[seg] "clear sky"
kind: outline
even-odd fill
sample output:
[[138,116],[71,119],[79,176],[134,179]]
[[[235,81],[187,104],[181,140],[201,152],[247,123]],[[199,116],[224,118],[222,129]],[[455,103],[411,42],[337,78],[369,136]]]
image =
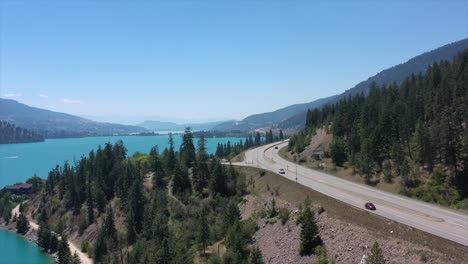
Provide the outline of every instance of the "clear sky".
[[331,4],[326,1],[123,1],[12,1],[0,0],[0,27],[0,92],[3,98],[11,98],[30,105],[79,115],[117,117],[154,116],[198,120],[225,118],[242,118],[248,115],[277,109],[295,103],[301,103],[340,93],[384,69],[403,62],[426,51],[468,37],[468,1],[337,1]]

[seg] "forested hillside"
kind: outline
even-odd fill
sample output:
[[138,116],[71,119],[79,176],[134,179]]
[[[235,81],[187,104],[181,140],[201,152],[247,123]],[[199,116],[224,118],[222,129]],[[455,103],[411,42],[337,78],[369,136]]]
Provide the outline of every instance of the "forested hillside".
[[401,84],[406,78],[412,74],[418,75],[420,73],[424,74],[432,63],[442,61],[452,61],[455,55],[468,47],[468,38],[443,46],[419,55],[405,62],[383,70],[375,75],[359,83],[353,87],[340,94],[331,96],[306,103],[292,105],[270,112],[252,115],[247,117],[240,121],[235,122],[231,121],[223,123],[213,129],[222,131],[237,130],[250,130],[254,128],[265,127],[278,127],[283,129],[292,128],[296,129],[304,127],[304,122],[308,109],[320,108],[328,104],[333,104],[342,99],[362,93],[366,95],[369,93],[372,83],[376,83],[379,87],[391,85],[392,83]]
[[[245,190],[245,179],[231,166],[223,166],[217,158],[210,157],[206,152],[204,136],[200,138],[197,147],[194,146],[192,133],[186,129],[180,151],[175,151],[172,137],[170,137],[170,146],[160,154],[157,147],[153,147],[149,155],[137,153],[127,158],[127,151],[122,142],[107,144],[83,157],[73,165],[68,162],[51,170],[43,188],[35,198],[31,207],[33,217],[40,223],[39,242],[47,251],[49,238],[53,232],[83,241],[82,248],[90,254],[96,263],[193,263],[195,257],[202,256],[208,246],[223,239],[227,251],[223,256],[224,263],[260,263],[250,261],[250,252],[251,236],[258,229],[254,220],[240,220],[238,205]],[[221,259],[215,255],[209,258],[214,263],[220,263]],[[255,258],[258,258],[258,251],[254,250]]]
[[44,137],[34,132],[20,127],[16,127],[16,126],[7,122],[0,120],[0,144],[26,143],[31,142],[40,142],[44,141]]
[[453,63],[447,62],[434,63],[424,74],[414,75],[408,78],[400,85],[378,86],[373,83],[367,97],[362,93],[342,100],[333,105],[329,105],[323,108],[311,110],[307,113],[306,128],[291,138],[288,149],[297,152],[302,152],[317,128],[325,128],[334,135],[330,148],[330,154],[336,166],[351,166],[369,182],[376,179],[391,182],[398,176],[401,181],[401,192],[431,202],[468,208],[468,55],[468,49],[457,56]]
[[13,100],[0,98],[0,119],[20,127],[28,129],[40,134],[46,138],[66,138],[75,137],[98,136],[118,134],[124,134],[142,132],[147,130],[141,127],[107,123],[93,121],[76,116],[71,115],[28,106]]

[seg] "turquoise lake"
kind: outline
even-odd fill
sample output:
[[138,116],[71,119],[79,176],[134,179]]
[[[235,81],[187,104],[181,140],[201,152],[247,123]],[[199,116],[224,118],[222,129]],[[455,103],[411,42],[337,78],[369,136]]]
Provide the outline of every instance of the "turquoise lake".
[[[58,164],[63,166],[63,162],[67,160],[72,164],[81,157],[88,154],[92,149],[97,149],[98,145],[103,145],[108,142],[113,143],[121,139],[128,150],[127,155],[131,155],[137,151],[147,153],[150,151],[151,147],[157,145],[161,153],[168,145],[168,135],[159,135],[157,136],[119,136],[78,138],[64,139],[49,139],[44,142],[35,143],[13,144],[4,144],[0,145],[0,188],[17,182],[24,181],[35,174],[43,178],[47,178],[48,172]],[[242,138],[207,138],[207,151],[213,154],[216,150],[217,143],[227,143],[228,139],[232,143],[238,143]],[[181,139],[181,135],[174,135],[175,149],[180,148]],[[198,139],[194,138],[194,143],[196,147]]]
[[43,252],[41,250],[37,245],[28,241],[24,238],[12,232],[4,230],[0,230],[0,263],[11,264],[9,263],[22,264],[48,264],[53,263],[53,259]]

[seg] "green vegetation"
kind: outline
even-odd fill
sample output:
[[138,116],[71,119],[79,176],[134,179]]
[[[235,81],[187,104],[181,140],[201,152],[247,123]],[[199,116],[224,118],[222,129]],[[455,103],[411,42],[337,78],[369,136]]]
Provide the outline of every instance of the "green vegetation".
[[314,213],[310,207],[306,204],[304,208],[297,219],[297,224],[301,224],[300,241],[300,255],[309,255],[313,253],[314,249],[318,246],[322,244],[322,241],[319,234],[319,228],[316,222],[315,218]]
[[[44,185],[38,185],[39,190],[36,196],[31,198],[38,207],[29,209],[34,218],[39,220],[40,228],[38,236],[39,244],[49,253],[58,252],[59,263],[74,263],[75,257],[67,251],[68,245],[57,236],[95,233],[94,238],[81,245],[96,263],[193,263],[195,256],[211,260],[218,259],[223,263],[249,263],[250,258],[255,263],[262,263],[258,248],[251,250],[248,245],[252,243],[252,236],[257,230],[256,222],[252,220],[240,220],[238,205],[245,193],[245,179],[231,166],[223,166],[218,158],[209,156],[206,152],[204,136],[199,139],[196,153],[190,128],[183,134],[183,143],[179,152],[175,151],[172,136],[170,136],[170,146],[160,154],[157,147],[152,148],[149,155],[140,153],[127,158],[127,151],[122,142],[109,143],[77,161],[71,166],[68,162],[51,170]],[[207,246],[225,240],[226,252],[221,256],[211,256],[206,253]],[[0,199],[3,204],[2,208],[12,209],[8,203],[9,197]]]
[[20,208],[20,213],[18,217],[17,216],[17,221],[16,225],[17,233],[24,235],[25,234],[29,231],[30,227],[29,225],[29,221],[25,215],[24,214],[23,210],[21,209],[22,205],[21,203]]
[[350,166],[360,173],[368,183],[374,183],[380,179],[380,174],[385,182],[393,182],[395,177],[401,178],[402,193],[427,201],[461,208],[466,207],[468,194],[468,136],[466,126],[468,118],[468,50],[458,55],[453,63],[445,62],[435,63],[427,69],[425,75],[412,75],[399,85],[393,85],[377,87],[375,83],[371,85],[368,95],[360,94],[343,99],[335,104],[309,110],[305,129],[292,137],[289,143],[289,151],[302,152],[317,128],[324,128],[334,136],[330,148],[330,154],[333,161],[337,166]]
[[315,264],[324,264],[335,263],[334,260],[330,261],[328,260],[327,251],[325,247],[321,245],[317,246],[314,251],[316,256]]
[[5,121],[0,121],[0,144],[26,143],[33,142],[40,142],[44,141],[44,137],[32,131],[16,126]]
[[385,264],[386,262],[382,252],[382,250],[377,242],[374,242],[373,247],[372,245],[371,251],[369,255],[366,260],[366,264]]
[[1,191],[0,192],[0,217],[2,217],[8,225],[9,223],[9,222],[12,217],[11,212],[15,205],[12,200],[10,193],[7,192],[3,190]]
[[271,129],[267,132],[263,138],[260,133],[256,132],[254,136],[250,135],[243,141],[241,139],[239,143],[233,144],[229,141],[225,144],[218,143],[216,151],[215,156],[219,158],[224,158],[231,159],[243,151],[253,147],[259,146],[263,144],[267,144],[272,143],[279,140],[283,140],[285,137],[282,130],[279,130],[279,134],[275,135]]

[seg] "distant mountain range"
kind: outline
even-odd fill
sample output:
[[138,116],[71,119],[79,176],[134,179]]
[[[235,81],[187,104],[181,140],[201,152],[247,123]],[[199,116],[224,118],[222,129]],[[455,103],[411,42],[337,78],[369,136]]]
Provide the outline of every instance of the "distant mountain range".
[[195,131],[210,131],[216,126],[222,123],[224,123],[224,121],[211,122],[201,123],[193,123],[179,124],[172,122],[155,121],[151,120],[146,121],[142,123],[136,125],[142,127],[148,130],[153,131],[181,131],[185,129],[186,127],[190,127]]
[[99,122],[92,121],[84,118],[68,114],[51,111],[34,107],[31,107],[13,100],[0,98],[0,119],[15,125],[35,132],[47,138],[63,138],[74,137],[97,136],[146,132],[147,130],[141,127]]
[[395,83],[399,84],[412,74],[418,74],[424,72],[430,64],[444,60],[452,61],[456,54],[468,48],[468,39],[464,39],[422,54],[411,59],[404,63],[386,69],[340,94],[316,100],[308,103],[291,105],[272,112],[257,114],[249,116],[240,121],[232,121],[224,122],[213,128],[213,130],[227,131],[236,130],[250,130],[263,127],[276,127],[283,128],[298,129],[305,125],[305,121],[307,110],[323,106],[327,104],[333,103],[343,98],[361,93],[367,94],[371,83],[375,81],[377,85],[390,84]]

